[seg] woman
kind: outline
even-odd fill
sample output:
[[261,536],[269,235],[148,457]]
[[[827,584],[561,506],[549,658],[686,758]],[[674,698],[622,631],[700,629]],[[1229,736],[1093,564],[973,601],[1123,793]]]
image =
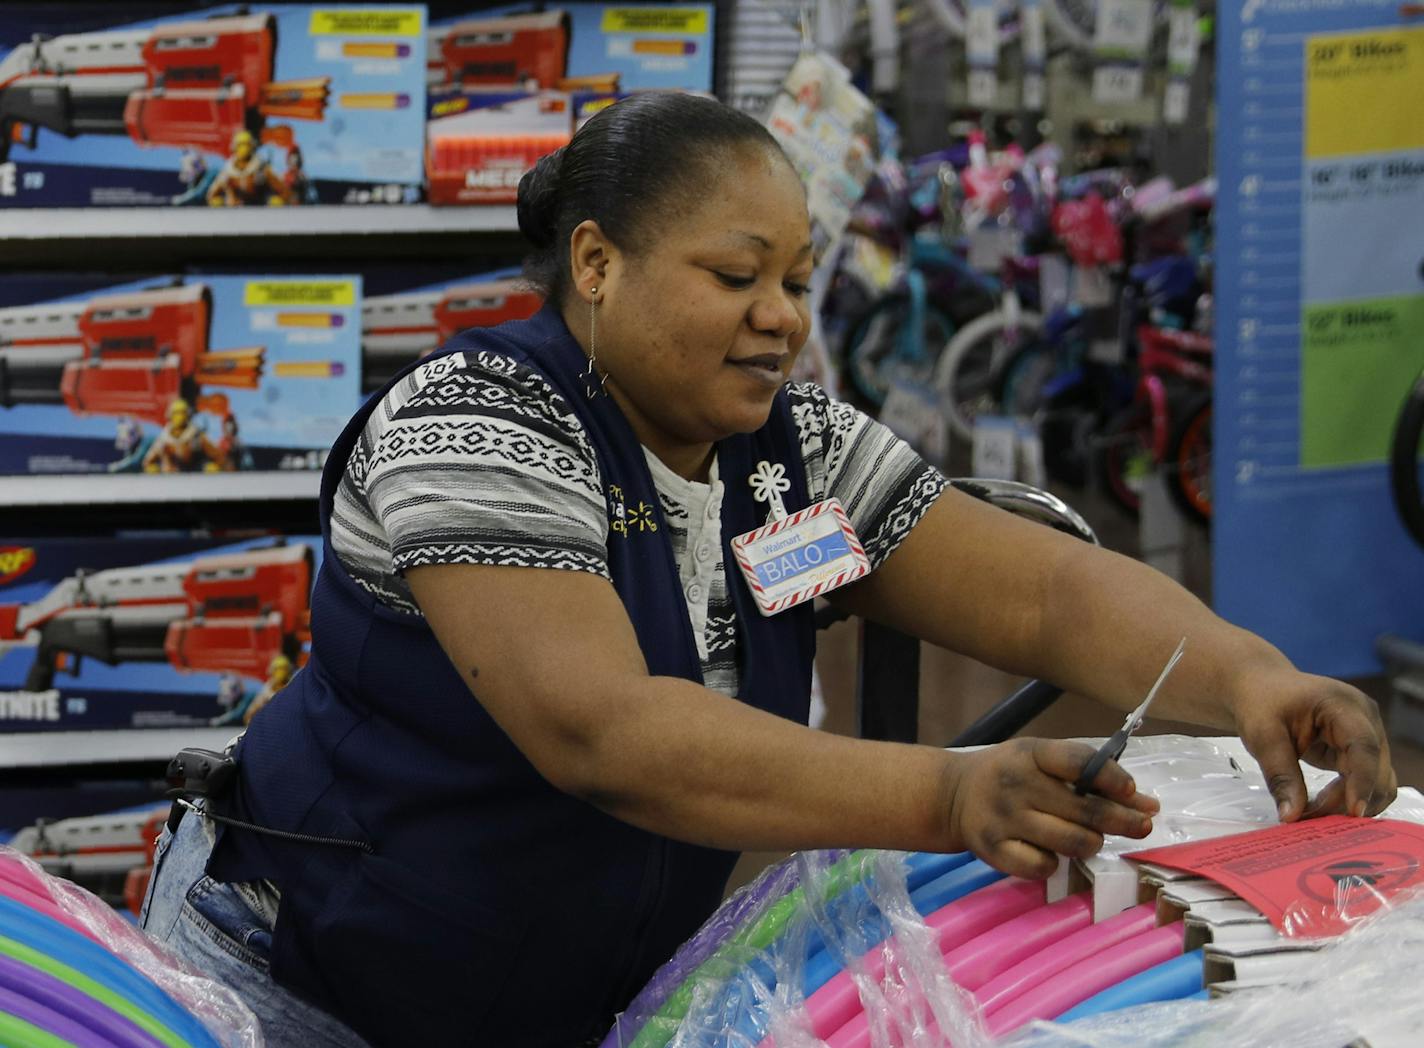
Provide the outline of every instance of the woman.
[[1281,655],[1150,570],[961,496],[883,428],[811,387],[785,384],[810,327],[805,298],[813,264],[804,191],[785,157],[760,124],[710,100],[660,94],[622,102],[599,115],[520,183],[519,222],[536,249],[528,268],[550,303],[532,320],[464,334],[375,397],[334,448],[322,490],[327,553],[314,595],[312,660],[252,724],[238,750],[240,781],[219,812],[305,841],[250,831],[187,817],[162,856],[145,925],[246,992],[274,1043],[569,1045],[597,1038],[650,974],[714,909],[738,849],[831,847],[973,851],[1009,873],[1043,878],[1061,854],[1091,855],[1107,833],[1145,836],[1156,807],[1115,763],[1103,769],[1089,798],[1068,790],[1092,752],[1080,744],[1023,739],[970,755],[823,735],[804,727],[814,637],[808,604],[762,616],[727,544],[768,519],[747,478],[783,467],[786,512],[839,498],[874,570],[830,599],[940,644],[1130,709],[1184,634],[1192,649],[1158,701],[1162,714],[1239,732],[1266,767],[1285,820],[1306,813],[1297,754],[1340,768],[1343,776],[1314,802],[1318,810],[1378,811],[1394,796],[1394,779],[1375,707],[1353,688],[1297,673]]

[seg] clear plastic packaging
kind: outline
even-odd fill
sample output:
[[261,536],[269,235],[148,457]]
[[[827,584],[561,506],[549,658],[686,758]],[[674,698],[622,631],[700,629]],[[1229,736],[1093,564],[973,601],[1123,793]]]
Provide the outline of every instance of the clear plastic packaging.
[[[807,852],[772,867],[732,897],[651,981],[603,1042],[603,1048],[912,1048],[1066,1045],[1298,1045],[1342,1048],[1351,1038],[1301,1040],[1286,997],[1274,990],[1243,992],[1225,999],[1146,1006],[1069,1025],[1040,1024],[997,1041],[988,1034],[974,997],[954,984],[945,970],[943,924],[912,897],[906,873],[924,858],[889,852]],[[1259,769],[1238,741],[1152,735],[1131,740],[1122,762],[1143,789],[1163,802],[1149,839],[1109,838],[1093,866],[1125,874],[1136,892],[1136,872],[1123,853],[1241,833],[1278,824],[1277,810]],[[1381,918],[1363,918],[1381,904],[1369,881],[1344,871],[1339,898],[1302,899],[1289,914],[1297,934],[1317,934],[1331,918],[1363,926],[1331,944],[1310,971],[1330,986],[1325,967],[1364,963],[1365,953],[1337,952],[1362,933],[1383,944],[1390,960],[1369,976],[1386,982],[1389,969],[1424,972],[1424,902],[1399,908],[1407,926],[1392,933]],[[823,1008],[826,983],[811,976],[830,967],[841,971],[841,989],[849,981],[865,1012],[851,1020]],[[1424,800],[1407,790],[1387,815],[1424,824]],[[1333,773],[1303,768],[1312,795],[1334,778]],[[1146,1021],[1179,1031],[1177,1038],[1145,1039]],[[1274,1006],[1242,1012],[1263,993],[1273,994]],[[1350,982],[1340,981],[1335,996],[1349,992]]]
[[48,895],[57,909],[86,931],[111,953],[144,975],[193,1016],[225,1048],[262,1048],[264,1042],[257,1018],[233,991],[175,958],[93,894],[67,880],[51,876],[29,857],[11,848],[0,846],[0,863],[20,868],[24,883]]
[[1188,1000],[1140,1006],[1067,1024],[1035,1023],[1004,1041],[1005,1048],[1198,1048],[1342,1048],[1347,1045],[1367,1044],[1372,1048],[1412,1048],[1424,1042],[1424,997],[1415,990],[1424,975],[1424,896],[1415,895],[1365,920],[1347,934],[1324,945],[1313,957],[1308,977],[1280,985],[1237,992],[1215,1000]]

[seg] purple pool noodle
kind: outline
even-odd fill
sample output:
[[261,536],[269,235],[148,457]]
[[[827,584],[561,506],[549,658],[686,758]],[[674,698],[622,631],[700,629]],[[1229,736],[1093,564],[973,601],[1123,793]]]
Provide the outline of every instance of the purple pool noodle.
[[164,1048],[163,1043],[131,1021],[82,991],[45,972],[8,957],[0,956],[0,990],[14,992],[94,1032],[102,1043],[119,1048]]
[[[706,925],[680,948],[674,956],[656,972],[625,1010],[624,1014],[633,1018],[653,1016],[670,995],[736,931],[767,902],[774,888],[780,889],[777,897],[794,890],[800,884],[794,868],[789,868],[783,877],[766,877],[750,886],[744,894],[731,905],[716,924]],[[600,1044],[600,1048],[618,1048],[619,1027],[615,1024]],[[843,851],[827,852],[830,862],[837,861],[849,852]]]
[[71,1043],[80,1048],[111,1048],[111,1042],[101,1035],[28,997],[0,987],[0,1011]]

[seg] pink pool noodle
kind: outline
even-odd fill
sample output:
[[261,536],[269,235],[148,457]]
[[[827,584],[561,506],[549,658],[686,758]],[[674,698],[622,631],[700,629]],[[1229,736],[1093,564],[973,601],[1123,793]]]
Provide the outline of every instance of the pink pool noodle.
[[[87,928],[72,915],[58,907],[39,880],[18,864],[0,862],[0,895],[7,897],[80,933],[97,943],[103,945],[94,933]],[[14,876],[8,876],[12,871],[17,871]]]
[[1084,928],[1026,958],[983,985],[975,996],[987,1016],[1065,969],[1155,926],[1155,903],[1143,903],[1101,923]]
[[[926,922],[935,935],[941,952],[953,949],[1043,903],[1045,887],[1042,882],[1009,879],[996,882],[946,905],[926,918]],[[849,971],[841,971],[809,997],[805,1005],[815,1035],[822,1039],[837,1031],[862,1010],[858,989]],[[868,976],[877,982],[884,976],[885,964],[883,944],[878,944],[864,955],[862,962]],[[762,1041],[758,1048],[772,1048],[774,1042],[769,1038]]]
[[1054,1018],[1092,996],[1140,972],[1182,954],[1184,930],[1181,921],[1158,928],[1154,928],[1104,950],[1085,962],[1062,971],[1044,983],[1010,1001],[986,1017],[986,1024],[991,1035],[997,1037],[1010,1032],[1031,1020]]
[[[972,991],[1025,958],[1092,923],[1092,902],[1090,893],[1082,892],[1049,905],[1034,908],[979,935],[947,953],[944,958],[947,971],[955,983],[965,990]],[[827,1040],[831,1048],[868,1048],[870,1041],[868,1016],[861,1010]]]
[[1092,902],[1090,893],[1082,892],[1048,905],[1033,909],[980,935],[945,955],[946,969],[955,983],[967,991],[975,991],[1014,965],[1092,923]]

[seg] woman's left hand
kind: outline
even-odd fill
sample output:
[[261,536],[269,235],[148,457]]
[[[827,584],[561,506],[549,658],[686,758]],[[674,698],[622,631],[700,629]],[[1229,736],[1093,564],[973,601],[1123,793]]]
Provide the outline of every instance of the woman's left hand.
[[[1238,731],[1247,748],[1261,766],[1283,822],[1332,813],[1376,815],[1394,801],[1398,783],[1391,763],[1387,738],[1376,703],[1359,690],[1343,682],[1276,665],[1241,674],[1233,707]],[[1308,804],[1305,783],[1298,764],[1298,759],[1340,774]]]

